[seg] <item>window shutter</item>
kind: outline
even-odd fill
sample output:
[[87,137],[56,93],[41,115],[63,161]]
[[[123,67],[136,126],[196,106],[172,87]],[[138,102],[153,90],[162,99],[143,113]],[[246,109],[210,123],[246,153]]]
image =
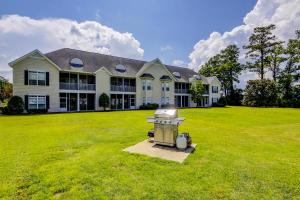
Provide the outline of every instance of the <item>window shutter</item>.
[[47,95],[46,98],[46,108],[49,109],[50,101],[49,95]]
[[49,72],[46,72],[46,86],[49,86]]
[[24,85],[28,85],[28,70],[25,70],[24,73]]
[[28,110],[28,95],[25,95],[25,101],[24,104],[25,102],[24,108],[25,106],[25,110]]

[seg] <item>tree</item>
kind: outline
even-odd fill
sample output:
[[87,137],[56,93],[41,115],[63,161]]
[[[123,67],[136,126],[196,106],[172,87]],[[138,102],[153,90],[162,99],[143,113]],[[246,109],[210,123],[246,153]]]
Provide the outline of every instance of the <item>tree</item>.
[[246,57],[249,57],[254,62],[248,62],[246,66],[247,66],[247,68],[254,71],[258,73],[260,77],[260,79],[264,79],[265,69],[268,65],[268,59],[267,59],[271,52],[273,47],[276,45],[282,43],[279,41],[277,41],[276,37],[272,33],[272,31],[277,27],[273,24],[271,24],[272,25],[258,27],[254,28],[254,33],[250,36],[248,45],[243,48],[247,50]]
[[218,68],[221,64],[221,56],[220,54],[216,54],[216,55],[212,57],[203,65],[201,67],[199,71],[199,75],[200,74],[207,77],[216,76],[217,76]]
[[227,90],[229,90],[231,96],[232,95],[234,94],[234,82],[240,83],[238,77],[243,69],[243,65],[239,62],[239,48],[235,45],[230,45],[225,48],[225,49],[221,51],[221,57],[222,59],[221,64],[218,71],[219,77],[224,80],[223,81],[224,87],[226,91],[226,95],[227,94]]
[[286,62],[286,64],[280,75],[279,79],[279,83],[280,89],[282,93],[282,98],[287,99],[291,98],[293,89],[292,86],[293,82],[297,81],[299,77],[300,66],[299,61],[300,63],[300,30],[296,30],[296,38],[294,39],[290,39],[285,50]]
[[254,107],[261,106],[275,106],[277,103],[277,90],[275,81],[266,79],[260,79],[258,80],[249,80],[246,87],[244,96],[243,100],[243,104],[247,106],[256,106]]
[[103,93],[102,93],[99,98],[99,107],[103,107],[104,111],[106,110],[106,109],[109,105],[109,96],[107,94]]
[[12,84],[8,82],[9,81],[4,78],[0,76],[0,101],[4,101],[5,99],[9,99],[12,95]]
[[[244,67],[239,61],[239,48],[235,45],[229,45],[223,50],[218,54],[217,54],[211,58],[203,65],[202,65],[200,70],[199,71],[200,74],[206,76],[216,76],[219,80],[221,82],[222,88],[225,94],[226,98],[227,101],[231,102],[231,100],[235,94],[234,84],[235,82],[239,83],[238,77],[241,73]],[[229,97],[228,95],[229,92]]]
[[194,80],[191,85],[190,90],[191,97],[194,102],[198,104],[196,105],[199,106],[201,102],[202,98],[203,100],[203,95],[205,91],[205,89],[201,80]]
[[278,77],[279,77],[280,71],[280,67],[281,63],[282,63],[286,60],[284,56],[283,57],[284,52],[284,48],[280,42],[279,44],[275,45],[271,48],[270,54],[271,55],[267,56],[269,70],[272,72],[272,77],[275,82],[276,82]]

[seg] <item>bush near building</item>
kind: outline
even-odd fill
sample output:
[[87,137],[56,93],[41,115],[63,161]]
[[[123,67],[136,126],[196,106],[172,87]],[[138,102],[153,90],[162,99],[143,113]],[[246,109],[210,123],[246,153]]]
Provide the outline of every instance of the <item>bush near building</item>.
[[23,113],[24,109],[24,103],[22,98],[18,96],[13,96],[8,102],[7,106],[2,109],[2,113],[5,114],[19,114]]

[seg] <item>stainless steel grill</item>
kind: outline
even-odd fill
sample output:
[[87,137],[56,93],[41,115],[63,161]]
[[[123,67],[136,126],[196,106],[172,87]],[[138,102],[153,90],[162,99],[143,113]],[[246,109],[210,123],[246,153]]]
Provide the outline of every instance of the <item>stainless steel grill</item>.
[[178,127],[184,120],[184,118],[178,118],[178,111],[175,109],[159,109],[154,113],[154,117],[149,117],[148,116],[147,121],[151,123],[154,123],[154,142],[161,145],[171,146],[175,146],[176,144],[176,139],[178,135]]

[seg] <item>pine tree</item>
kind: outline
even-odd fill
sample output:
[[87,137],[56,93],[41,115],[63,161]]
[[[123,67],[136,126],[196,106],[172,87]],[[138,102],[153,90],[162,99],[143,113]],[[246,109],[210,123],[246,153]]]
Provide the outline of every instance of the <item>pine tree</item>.
[[253,71],[258,73],[260,77],[260,79],[264,79],[265,72],[265,68],[269,67],[268,66],[268,57],[271,53],[274,46],[280,43],[272,33],[272,31],[277,27],[273,24],[271,24],[271,25],[258,27],[254,28],[254,33],[250,36],[249,40],[249,44],[243,47],[247,50],[246,57],[254,61],[252,62],[248,62],[246,66],[247,66],[247,68]]

